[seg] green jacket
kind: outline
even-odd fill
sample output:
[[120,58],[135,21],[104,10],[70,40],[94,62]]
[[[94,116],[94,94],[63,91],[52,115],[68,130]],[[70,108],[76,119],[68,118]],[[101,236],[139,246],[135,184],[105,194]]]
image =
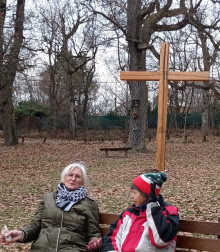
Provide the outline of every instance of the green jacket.
[[69,212],[65,212],[56,206],[55,201],[56,192],[46,194],[43,201],[40,204],[38,209],[30,223],[21,229],[25,232],[26,236],[23,242],[29,242],[33,241],[31,248],[31,252],[86,252],[85,248],[92,237],[100,237],[99,226],[99,212],[97,203],[95,201],[88,197],[73,205]]

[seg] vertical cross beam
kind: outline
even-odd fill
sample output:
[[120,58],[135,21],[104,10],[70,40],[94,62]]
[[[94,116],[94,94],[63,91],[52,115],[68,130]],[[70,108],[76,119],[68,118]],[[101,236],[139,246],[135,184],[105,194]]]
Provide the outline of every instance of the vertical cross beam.
[[156,161],[156,169],[161,171],[164,170],[165,166],[165,152],[166,142],[167,120],[167,113],[168,91],[168,82],[169,60],[169,45],[166,41],[165,43],[161,43],[160,64],[160,69],[159,88],[159,92],[158,109],[158,113],[157,134],[157,140]]

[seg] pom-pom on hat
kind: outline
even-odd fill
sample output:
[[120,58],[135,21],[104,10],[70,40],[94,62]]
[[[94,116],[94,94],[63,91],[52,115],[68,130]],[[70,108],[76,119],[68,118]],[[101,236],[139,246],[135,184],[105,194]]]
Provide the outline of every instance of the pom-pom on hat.
[[159,173],[146,173],[141,175],[137,177],[133,180],[133,184],[137,187],[143,192],[148,195],[150,195],[151,191],[151,185],[154,184],[156,185],[155,190],[155,191],[158,196],[163,183],[164,182],[167,180],[167,176],[165,172],[161,172]]

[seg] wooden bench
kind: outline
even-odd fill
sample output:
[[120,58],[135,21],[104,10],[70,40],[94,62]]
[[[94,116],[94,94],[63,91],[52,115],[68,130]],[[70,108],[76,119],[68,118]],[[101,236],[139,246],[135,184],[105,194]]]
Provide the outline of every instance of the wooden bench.
[[125,157],[127,157],[127,153],[129,149],[130,150],[133,148],[129,147],[107,147],[103,148],[100,148],[100,151],[105,151],[105,156],[108,157],[108,151],[124,151],[125,153]]
[[[203,221],[189,220],[185,220],[181,219],[180,222],[179,231],[177,241],[177,251],[187,252],[192,250],[191,249],[199,251],[220,252],[220,217],[217,222]],[[119,215],[117,214],[100,213],[100,230],[103,237],[107,233],[109,229],[109,225],[118,219]]]

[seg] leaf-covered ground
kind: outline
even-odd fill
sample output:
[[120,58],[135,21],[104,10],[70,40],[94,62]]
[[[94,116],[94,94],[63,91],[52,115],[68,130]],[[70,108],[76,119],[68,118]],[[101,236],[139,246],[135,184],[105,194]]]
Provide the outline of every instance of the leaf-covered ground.
[[[126,159],[123,152],[110,152],[108,159],[99,149],[100,147],[113,146],[117,147],[125,145],[121,140],[104,142],[94,141],[89,142],[66,140],[47,139],[44,145],[42,139],[25,138],[25,142],[16,147],[5,147],[3,144],[3,139],[0,139],[0,188],[1,192],[0,205],[0,228],[6,223],[10,229],[21,226],[28,222],[35,211],[39,202],[46,192],[55,190],[59,182],[61,172],[64,167],[73,162],[78,161],[84,161],[88,167],[88,174],[89,180],[88,191],[99,204],[100,211],[105,212],[119,213],[131,203],[130,196],[130,185],[133,179],[138,175],[142,173],[148,172],[155,168],[155,141],[147,143],[147,153],[137,153],[130,151]],[[218,216],[220,216],[220,138],[211,136],[207,137],[208,142],[203,142],[201,135],[197,132],[189,132],[187,142],[183,142],[183,136],[171,134],[166,146],[166,171],[169,179],[165,182],[161,191],[166,200],[179,207],[180,218],[195,219],[217,221]],[[5,251],[29,251],[30,244],[21,244],[4,247],[0,243],[0,252]]]

